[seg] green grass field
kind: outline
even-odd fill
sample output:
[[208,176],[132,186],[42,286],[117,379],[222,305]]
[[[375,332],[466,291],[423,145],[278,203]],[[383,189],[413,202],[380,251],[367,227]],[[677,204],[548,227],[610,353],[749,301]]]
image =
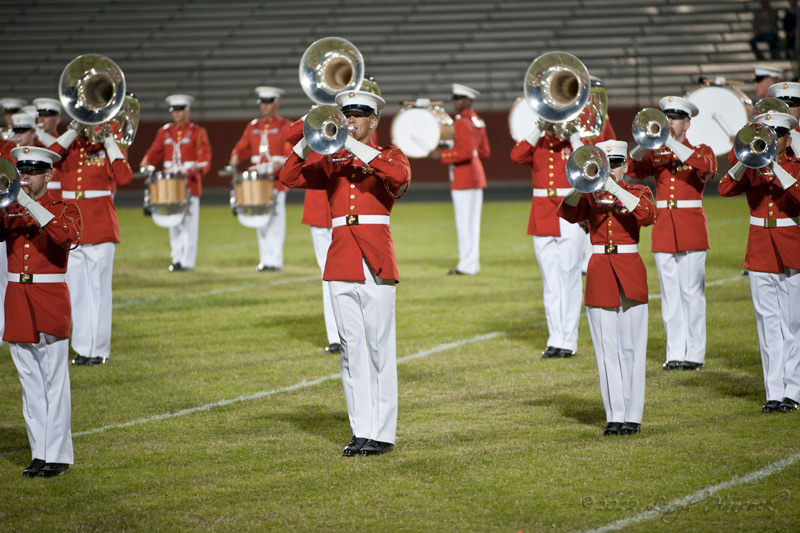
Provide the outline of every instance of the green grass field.
[[[605,421],[594,354],[585,317],[581,321],[578,357],[566,360],[540,359],[547,337],[538,270],[526,227],[530,200],[484,204],[480,276],[444,276],[456,263],[456,241],[451,204],[398,202],[391,220],[401,278],[397,293],[400,406],[397,447],[386,456],[343,458],[340,452],[351,436],[335,357],[326,355],[319,276],[307,226],[300,225],[301,206],[289,205],[285,269],[278,273],[257,273],[255,232],[241,226],[225,207],[202,207],[198,266],[194,272],[169,273],[168,235],[137,209],[119,209],[122,239],[115,256],[113,353],[107,366],[71,368],[75,463],[68,475],[52,479],[23,479],[20,472],[30,461],[17,373],[5,347],[0,355],[0,531],[240,530],[361,531],[575,531],[617,524],[629,531],[797,531],[800,515],[797,505],[800,413],[765,415],[759,409],[765,399],[757,337],[747,278],[740,276],[747,230],[747,209],[744,199],[706,199],[712,246],[707,258],[708,346],[705,369],[695,372],[662,372],[665,339],[657,296],[650,303],[646,404],[641,434],[625,437],[602,437]],[[660,292],[646,229],[640,248],[648,270],[651,295]]]

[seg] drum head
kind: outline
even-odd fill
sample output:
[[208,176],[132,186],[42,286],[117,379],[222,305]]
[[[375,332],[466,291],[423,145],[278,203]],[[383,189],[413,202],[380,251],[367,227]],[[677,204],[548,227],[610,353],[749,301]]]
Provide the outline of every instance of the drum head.
[[509,129],[512,139],[516,142],[523,140],[527,134],[531,132],[535,124],[539,118],[537,114],[527,104],[523,97],[518,97],[513,104],[509,113],[508,122]]
[[691,124],[687,132],[687,138],[692,145],[704,144],[709,145],[717,156],[727,154],[733,146],[733,139],[738,131],[749,122],[750,100],[740,91],[732,87],[703,86],[688,92],[686,98],[699,108],[699,114],[691,120]]
[[438,148],[441,137],[441,123],[432,110],[425,108],[404,108],[393,119],[391,127],[392,144],[400,148],[408,158],[423,158],[428,156],[434,149]]

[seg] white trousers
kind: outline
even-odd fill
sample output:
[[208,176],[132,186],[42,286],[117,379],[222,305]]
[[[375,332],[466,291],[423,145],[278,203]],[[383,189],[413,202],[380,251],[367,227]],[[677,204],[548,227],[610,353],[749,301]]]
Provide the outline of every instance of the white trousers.
[[648,326],[648,304],[628,300],[621,294],[621,306],[616,308],[587,307],[587,315],[597,360],[600,386],[607,422],[624,422],[641,423],[642,419],[645,393],[645,372]]
[[5,343],[2,341],[5,325],[4,302],[8,279],[7,275],[4,275],[8,272],[7,263],[7,250],[5,241],[0,241],[0,349]]
[[39,343],[9,343],[11,355],[18,372],[22,387],[23,412],[32,453],[32,459],[41,459],[47,462],[73,464],[74,460],[71,430],[71,404],[68,351],[68,340],[41,333]]
[[173,264],[179,263],[184,268],[192,269],[195,267],[198,244],[199,216],[199,197],[192,196],[189,201],[189,208],[186,215],[180,224],[169,228],[169,232],[171,251],[171,258]]
[[329,283],[335,319],[343,348],[341,359],[341,374],[351,428],[354,436],[395,444],[398,404],[396,352],[395,292],[395,281],[379,279],[362,258],[366,282],[351,282],[333,281]]
[[700,250],[676,253],[653,253],[660,281],[662,318],[666,334],[666,361],[689,361],[699,363],[704,363],[706,347],[706,304],[704,291],[706,250]]
[[756,320],[767,401],[780,401],[785,397],[800,401],[800,311],[800,270],[788,269],[782,274],[750,271],[748,275]]
[[460,272],[473,275],[480,272],[480,238],[481,216],[483,197],[483,189],[467,189],[465,190],[450,190],[453,201],[459,253],[459,259],[456,269]]
[[70,251],[66,279],[70,294],[72,317],[72,347],[76,353],[85,357],[101,357],[108,358],[110,354],[112,327],[112,284],[115,243],[102,243],[80,245]]
[[275,191],[275,196],[274,200],[270,205],[268,223],[257,229],[257,239],[260,263],[267,267],[283,268],[284,254],[284,246],[286,231],[286,212],[285,205],[287,192],[285,191]]
[[578,330],[582,300],[581,262],[584,248],[585,231],[577,224],[572,224],[559,218],[561,237],[533,236],[534,251],[542,277],[543,287],[543,299],[549,335],[547,345],[573,351],[577,349]]
[[[324,274],[325,265],[328,251],[332,240],[332,228],[310,226],[311,235],[316,259],[322,274]],[[328,344],[339,343],[340,341],[331,302],[331,295],[328,281],[322,280],[323,304],[324,319]]]

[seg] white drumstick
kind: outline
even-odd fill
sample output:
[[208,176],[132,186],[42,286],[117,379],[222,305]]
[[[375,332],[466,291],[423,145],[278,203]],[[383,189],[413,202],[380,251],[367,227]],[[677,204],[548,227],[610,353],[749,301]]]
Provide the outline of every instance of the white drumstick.
[[732,142],[734,140],[735,136],[731,129],[725,121],[723,117],[720,116],[715,112],[712,113],[712,118],[723,130],[729,137]]

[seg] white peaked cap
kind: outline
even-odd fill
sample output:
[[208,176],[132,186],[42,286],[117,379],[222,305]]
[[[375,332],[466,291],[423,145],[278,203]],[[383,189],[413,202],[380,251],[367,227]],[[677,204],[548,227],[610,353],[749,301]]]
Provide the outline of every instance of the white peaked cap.
[[627,144],[625,141],[613,140],[607,140],[594,145],[604,151],[609,158],[618,158],[627,159]]
[[279,88],[267,86],[260,86],[255,88],[255,91],[259,99],[278,99],[286,92]]
[[26,104],[27,106],[27,101],[23,99],[17,98],[2,98],[0,101],[0,105],[2,105],[4,109],[22,109]]
[[754,71],[754,76],[764,76],[773,77],[779,79],[783,77],[783,70],[778,68],[768,66],[760,65],[753,65]]
[[191,106],[195,99],[193,96],[182,94],[176,94],[165,97],[165,100],[170,107],[175,106],[182,106],[191,107]]
[[38,111],[55,111],[60,114],[62,111],[62,106],[59,100],[51,98],[38,98],[33,101],[33,103]]
[[34,129],[36,122],[36,118],[25,111],[21,113],[16,113],[12,115],[12,128],[27,128]]
[[343,109],[348,106],[363,106],[371,108],[376,113],[385,107],[385,100],[381,97],[373,93],[365,91],[344,91],[336,94],[336,104]]
[[55,162],[60,160],[61,156],[54,152],[47,149],[33,146],[27,146],[23,147],[17,147],[11,150],[11,156],[17,160],[18,164],[25,162],[41,163],[45,163],[51,166]]
[[791,130],[796,128],[798,125],[798,120],[793,115],[784,113],[774,112],[770,112],[768,113],[764,113],[757,116],[752,120],[755,122],[762,123],[772,127],[778,127]]
[[699,112],[697,106],[685,98],[676,96],[666,96],[668,97],[661,98],[659,102],[659,106],[663,111],[674,110],[685,112],[690,117],[696,116]]
[[474,100],[481,94],[480,91],[474,89],[462,84],[454,83],[452,85],[452,94],[455,96],[465,96],[469,98]]

